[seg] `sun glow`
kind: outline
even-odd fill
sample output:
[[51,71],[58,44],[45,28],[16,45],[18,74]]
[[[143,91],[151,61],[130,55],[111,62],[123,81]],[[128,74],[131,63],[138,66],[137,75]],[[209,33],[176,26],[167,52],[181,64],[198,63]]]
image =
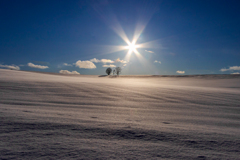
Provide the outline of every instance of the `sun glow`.
[[132,53],[132,51],[136,52],[136,48],[138,48],[138,45],[136,45],[133,43],[129,43],[127,47],[126,47],[129,51],[129,53]]
[[136,49],[136,45],[132,43],[130,43],[128,47],[130,49],[128,50],[132,50]]
[[[135,57],[139,59],[140,62],[145,64],[148,62],[140,52],[144,49],[157,48],[161,47],[161,45],[158,40],[145,42],[146,43],[142,43],[143,39],[142,40],[141,35],[145,28],[149,19],[151,16],[145,20],[144,20],[140,23],[141,22],[138,23],[134,32],[133,38],[131,42],[129,38],[128,38],[122,27],[114,14],[111,15],[114,17],[110,17],[111,21],[107,21],[113,30],[126,44],[127,45],[111,46],[104,46],[104,50],[102,54],[106,54],[115,53],[123,50],[127,50],[127,53],[123,59],[128,62],[130,61],[131,57]],[[98,52],[103,49],[97,49]],[[138,42],[139,38],[141,41],[141,43]],[[148,51],[148,53],[151,53],[153,51]],[[97,48],[95,47],[94,47],[95,49]],[[138,50],[139,48],[139,52]]]
[[[105,54],[116,53],[124,50],[128,51],[124,58],[125,61],[129,62],[131,58],[131,57],[136,58],[138,58],[142,63],[146,63],[147,61],[143,55],[146,55],[146,53],[149,53],[154,52],[149,50],[151,48],[161,48],[161,44],[159,40],[144,42],[144,36],[141,36],[145,28],[153,15],[158,11],[158,6],[157,8],[155,4],[149,3],[145,3],[148,5],[144,5],[144,6],[139,13],[138,20],[133,34],[131,41],[125,32],[123,28],[119,22],[116,15],[110,10],[108,10],[104,9],[109,5],[104,5],[96,3],[93,8],[95,9],[100,16],[103,21],[126,43],[125,45],[107,46],[103,46],[103,48],[99,47],[91,47],[95,50],[91,53],[96,52],[103,52],[100,54]],[[148,52],[145,50],[144,52],[144,49],[148,49]],[[140,53],[143,52],[145,53]]]

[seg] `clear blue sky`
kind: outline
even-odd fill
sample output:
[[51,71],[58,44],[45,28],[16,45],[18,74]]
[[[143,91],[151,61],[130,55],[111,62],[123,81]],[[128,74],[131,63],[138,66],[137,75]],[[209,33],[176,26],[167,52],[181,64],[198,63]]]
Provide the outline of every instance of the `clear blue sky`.
[[[59,72],[62,70],[68,70],[63,73],[68,73],[75,71],[81,74],[93,74],[100,75],[105,74],[106,66],[119,66],[123,68],[122,73],[127,75],[152,74],[168,75],[185,74],[228,74],[240,72],[240,0],[142,0],[100,0],[96,1],[92,0],[73,0],[69,1],[65,0],[20,0],[0,0],[0,68],[11,68],[23,70],[50,72]],[[136,49],[139,53],[132,52],[127,56],[129,49],[119,50],[120,46],[128,46],[123,37],[124,33],[131,43],[137,31],[138,37],[135,45],[142,46]]]

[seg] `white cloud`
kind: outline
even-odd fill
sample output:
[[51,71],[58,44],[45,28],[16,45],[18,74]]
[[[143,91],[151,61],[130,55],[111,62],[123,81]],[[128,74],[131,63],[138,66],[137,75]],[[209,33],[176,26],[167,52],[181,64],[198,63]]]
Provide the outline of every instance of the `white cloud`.
[[110,64],[112,65],[104,65],[101,67],[115,67],[117,66]]
[[76,67],[88,69],[95,69],[96,68],[95,64],[90,61],[84,61],[78,60],[75,64]]
[[62,64],[65,66],[72,66],[72,64],[64,63]]
[[176,71],[176,73],[183,74],[186,72],[184,71]]
[[2,68],[6,68],[16,70],[20,70],[20,67],[15,65],[2,65],[0,64],[1,69]]
[[90,59],[91,62],[98,63],[101,61],[95,58],[92,59]]
[[46,69],[50,67],[46,66],[36,65],[32,63],[28,63],[28,66],[34,68],[42,69]]
[[113,63],[115,62],[109,59],[101,59],[101,62],[104,63]]
[[77,75],[81,74],[76,71],[71,71],[73,72],[66,70],[60,70],[59,73],[64,74],[79,74]]
[[223,71],[229,71],[240,70],[240,66],[233,66],[231,67],[227,68],[229,69],[223,68],[219,71],[225,72]]
[[122,63],[126,63],[128,62],[120,59],[119,58],[114,61],[113,61],[109,59],[103,59],[99,60],[99,59],[94,58],[89,60],[89,61],[96,63],[105,63],[103,64],[112,63],[117,63],[117,62]]
[[100,59],[92,58],[94,59],[90,59],[90,61],[96,63],[100,63],[100,62],[105,64],[108,63],[113,63],[115,62],[109,59],[104,59],[98,60]]
[[232,66],[234,67],[229,67],[230,70],[240,70],[240,66]]
[[145,50],[145,51],[151,53],[155,53],[152,51]]
[[154,63],[160,63],[161,65],[161,61],[159,61],[155,60]]
[[234,72],[236,73],[230,73],[233,74],[240,74],[239,72]]
[[126,63],[128,62],[123,60],[122,60],[119,58],[115,60],[115,62]]
[[225,72],[223,71],[228,71],[228,69],[224,68],[223,68],[219,71]]

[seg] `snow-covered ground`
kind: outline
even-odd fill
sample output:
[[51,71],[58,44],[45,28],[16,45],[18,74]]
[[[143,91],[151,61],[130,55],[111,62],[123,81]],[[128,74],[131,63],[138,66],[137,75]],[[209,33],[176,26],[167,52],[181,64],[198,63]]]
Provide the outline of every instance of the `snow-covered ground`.
[[139,76],[123,76],[117,77],[97,76],[48,74],[0,69],[0,159],[127,159],[240,159],[240,75],[215,75],[175,77]]

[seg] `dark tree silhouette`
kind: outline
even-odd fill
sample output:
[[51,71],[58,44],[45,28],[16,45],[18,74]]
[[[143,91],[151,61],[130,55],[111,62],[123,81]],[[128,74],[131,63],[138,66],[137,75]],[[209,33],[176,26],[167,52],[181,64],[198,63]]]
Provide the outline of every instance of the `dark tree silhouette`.
[[110,75],[112,71],[112,69],[111,68],[107,68],[106,71],[107,74]]
[[116,72],[116,71],[114,68],[113,72],[113,76]]
[[116,67],[115,70],[116,70],[116,74],[119,75],[121,72],[121,68],[120,67]]

